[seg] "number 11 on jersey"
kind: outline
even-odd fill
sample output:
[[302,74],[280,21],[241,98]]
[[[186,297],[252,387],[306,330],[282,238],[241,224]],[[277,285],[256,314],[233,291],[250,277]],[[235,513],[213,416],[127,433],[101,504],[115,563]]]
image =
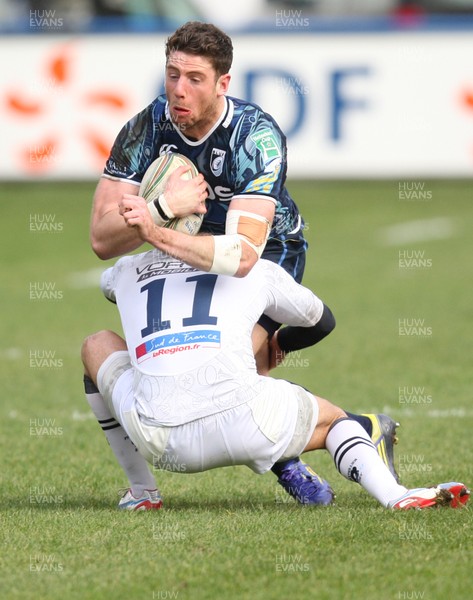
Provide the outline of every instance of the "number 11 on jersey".
[[[210,315],[210,308],[215,287],[217,281],[218,275],[214,274],[202,274],[186,278],[186,283],[195,283],[192,311],[191,315],[182,319],[182,326],[211,325],[217,325],[217,317]],[[166,278],[162,278],[153,280],[140,289],[140,293],[147,293],[147,303],[146,308],[147,322],[147,326],[141,330],[141,336],[146,337],[153,333],[171,328],[171,321],[162,319],[162,309]]]

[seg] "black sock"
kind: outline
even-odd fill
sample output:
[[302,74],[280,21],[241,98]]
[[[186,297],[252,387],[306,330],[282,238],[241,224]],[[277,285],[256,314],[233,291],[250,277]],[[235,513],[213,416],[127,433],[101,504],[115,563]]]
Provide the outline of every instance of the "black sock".
[[369,418],[362,415],[358,415],[350,413],[346,411],[345,411],[348,417],[358,422],[366,431],[370,437],[371,437],[373,429],[371,420]]
[[85,393],[88,394],[99,393],[99,391],[92,379],[87,375],[84,375],[83,379],[84,383]]

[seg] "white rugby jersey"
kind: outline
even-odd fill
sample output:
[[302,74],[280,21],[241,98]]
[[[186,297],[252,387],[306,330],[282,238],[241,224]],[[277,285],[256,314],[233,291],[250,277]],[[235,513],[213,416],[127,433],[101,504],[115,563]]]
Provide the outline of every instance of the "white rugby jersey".
[[257,375],[251,340],[252,329],[263,312],[276,321],[295,326],[311,326],[317,323],[323,312],[323,302],[309,290],[296,283],[281,267],[262,258],[245,278],[238,278],[202,272],[156,249],[145,253],[123,257],[102,275],[101,287],[106,297],[117,303],[132,365],[136,370],[135,376],[137,407],[144,418],[163,425],[177,425],[233,407],[248,401],[258,393],[262,378]]

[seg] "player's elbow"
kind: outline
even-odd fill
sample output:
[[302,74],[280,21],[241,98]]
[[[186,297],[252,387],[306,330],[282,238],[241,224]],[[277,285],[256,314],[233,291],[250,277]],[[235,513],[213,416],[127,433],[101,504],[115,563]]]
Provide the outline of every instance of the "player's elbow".
[[252,268],[252,266],[249,266],[241,264],[234,276],[235,277],[239,278],[243,278],[248,275]]
[[245,244],[243,244],[241,257],[239,266],[235,274],[235,277],[243,278],[249,273],[256,263],[258,259],[256,252]]
[[322,339],[331,333],[334,329],[336,325],[335,317],[332,312],[328,306],[324,304],[323,312],[321,318],[317,324],[318,331],[321,339]]
[[90,241],[93,252],[102,260],[107,260],[114,257],[115,255],[112,251],[109,244],[104,240],[97,236],[92,233],[90,237]]

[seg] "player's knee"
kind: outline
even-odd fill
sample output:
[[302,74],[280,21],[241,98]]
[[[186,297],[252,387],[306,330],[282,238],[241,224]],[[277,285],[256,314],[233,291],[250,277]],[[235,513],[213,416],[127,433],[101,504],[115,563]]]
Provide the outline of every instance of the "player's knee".
[[81,355],[82,361],[86,367],[87,361],[90,356],[96,352],[97,348],[103,347],[109,343],[115,336],[118,337],[115,333],[109,330],[102,330],[86,337],[82,344],[81,351]]
[[327,400],[320,397],[316,397],[318,405],[319,413],[319,417],[317,425],[324,429],[327,434],[330,429],[338,420],[342,419],[347,418],[346,414],[341,408]]
[[336,406],[333,406],[333,410],[331,414],[330,423],[328,428],[329,430],[340,420],[346,419],[348,418],[346,412],[344,411],[340,408]]

